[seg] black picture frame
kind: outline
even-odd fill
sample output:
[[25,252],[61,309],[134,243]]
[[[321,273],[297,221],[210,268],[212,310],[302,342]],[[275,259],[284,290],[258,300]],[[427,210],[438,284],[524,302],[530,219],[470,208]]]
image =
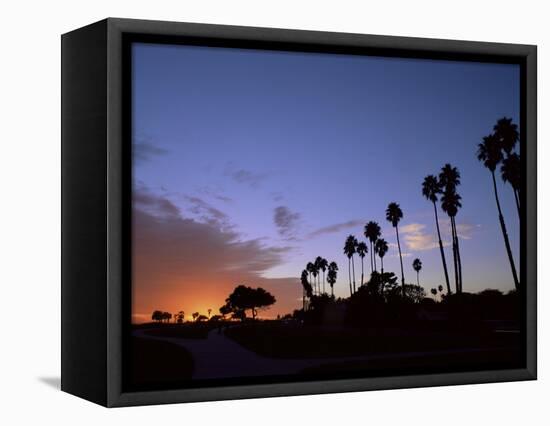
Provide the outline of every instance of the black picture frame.
[[[382,36],[138,20],[110,18],[62,35],[62,390],[107,407],[310,394],[525,380],[536,380],[537,205],[536,194],[537,46]],[[136,40],[155,42],[302,51],[487,62],[516,63],[521,66],[521,128],[523,179],[522,204],[526,212],[521,222],[521,281],[525,283],[523,295],[526,308],[524,327],[526,359],[524,368],[517,369],[299,382],[236,385],[163,390],[131,391],[124,387],[125,355],[125,338],[130,321],[129,293],[131,279],[129,250],[131,225],[131,154],[128,140],[130,120],[129,43]]]

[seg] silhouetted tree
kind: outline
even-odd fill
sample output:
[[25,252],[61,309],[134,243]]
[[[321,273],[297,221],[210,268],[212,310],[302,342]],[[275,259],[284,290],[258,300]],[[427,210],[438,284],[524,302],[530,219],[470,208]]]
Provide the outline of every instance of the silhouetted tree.
[[323,273],[323,293],[326,293],[325,288],[326,279],[325,275],[325,271],[326,271],[328,266],[328,262],[327,259],[323,258],[321,258],[319,262],[319,267],[320,269]]
[[308,271],[309,275],[309,281],[312,282],[313,282],[313,291],[315,294],[315,284],[313,280],[312,280],[314,269],[315,271],[315,266],[312,262],[308,262],[306,266],[306,270]]
[[381,235],[381,229],[377,222],[369,221],[364,228],[364,236],[368,239],[370,243],[370,247],[371,273],[376,270],[376,260],[374,254],[374,245],[377,240]]
[[155,310],[152,314],[152,317],[151,317],[153,321],[161,322],[164,318],[163,317],[163,312],[159,310]]
[[461,197],[456,190],[457,186],[460,185],[460,174],[457,168],[447,164],[441,170],[439,177],[440,183],[443,188],[443,195],[441,201],[442,210],[447,213],[450,219],[453,251],[453,256],[455,271],[455,283],[457,292],[462,292],[462,269],[461,265],[459,244],[456,223],[456,216],[459,210],[462,206],[461,201]]
[[312,287],[308,280],[308,272],[307,270],[303,270],[301,276],[301,282],[303,289],[303,308],[302,308],[305,312],[306,304],[305,299],[307,296],[310,300],[313,294]]
[[266,308],[276,302],[275,297],[264,289],[259,287],[255,289],[244,285],[238,285],[233,291],[226,300],[226,304],[231,308],[232,312],[245,312],[249,309],[252,315],[252,319],[255,319],[257,314],[257,310],[261,308]]
[[331,296],[334,297],[334,285],[337,279],[337,275],[338,267],[336,263],[337,262],[331,262],[328,266],[328,275],[327,280],[331,288]]
[[519,140],[519,133],[518,126],[512,122],[511,118],[503,117],[497,121],[497,123],[494,127],[494,132],[495,136],[498,140],[499,145],[507,157],[503,159],[503,163],[501,169],[502,177],[504,181],[510,183],[513,189],[518,213],[518,216],[521,216],[520,211],[519,193],[520,185],[520,163],[518,154],[513,152],[516,145]]
[[416,272],[417,274],[417,285],[421,285],[419,283],[419,273],[422,268],[422,263],[419,258],[415,258],[412,264],[413,268]]
[[483,138],[483,142],[478,145],[477,157],[491,173],[496,203],[501,227],[509,260],[516,289],[519,289],[519,283],[512,252],[500,203],[498,193],[495,174],[496,167],[502,160],[502,155],[499,138],[493,134]]
[[198,318],[200,314],[198,313],[200,312],[194,312],[192,315],[193,320],[196,321],[197,321]]
[[513,189],[518,215],[518,217],[521,217],[519,195],[521,175],[521,170],[520,159],[519,155],[515,153],[512,153],[503,160],[501,168],[501,174],[503,181],[509,183]]
[[363,261],[365,256],[368,251],[367,245],[363,242],[359,242],[356,249],[357,253],[361,259],[361,286],[363,286],[364,282],[364,261]]
[[175,315],[176,322],[180,324],[184,322],[184,311],[180,311]]
[[208,318],[210,318],[212,310],[211,308],[208,308],[207,313],[208,311]]
[[384,273],[384,269],[383,260],[384,257],[388,251],[389,248],[387,242],[383,239],[381,238],[376,241],[375,248],[376,255],[377,253],[380,258],[381,264],[381,270],[382,274]]
[[[350,286],[350,297],[355,291],[355,276],[354,267],[353,256],[356,252],[356,248],[358,243],[357,239],[352,235],[349,235],[346,240],[344,248],[344,252],[348,258],[348,266]],[[353,267],[353,286],[352,288],[351,270]]]
[[438,218],[437,204],[439,193],[440,195],[442,191],[442,187],[440,183],[437,178],[433,175],[429,175],[425,177],[422,186],[422,193],[424,197],[433,203],[435,218],[437,232],[440,251],[448,293],[450,294],[451,291],[450,286],[450,282],[448,272],[442,240],[440,230]]
[[225,319],[226,315],[228,315],[231,313],[231,309],[227,303],[225,304],[219,308],[219,311],[223,318]]
[[398,203],[392,202],[388,206],[386,210],[386,218],[392,225],[396,230],[396,234],[399,254],[400,260],[401,272],[401,276],[403,296],[405,295],[405,282],[403,265],[401,249],[398,229],[398,225],[399,221],[403,218],[403,213]]

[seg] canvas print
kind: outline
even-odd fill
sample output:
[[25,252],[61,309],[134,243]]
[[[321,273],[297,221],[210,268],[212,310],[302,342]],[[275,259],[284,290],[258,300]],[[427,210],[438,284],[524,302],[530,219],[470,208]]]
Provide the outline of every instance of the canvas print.
[[524,314],[520,271],[521,247],[522,187],[520,139],[520,65],[508,64],[144,43],[132,44],[132,183],[131,316],[128,384],[136,389],[164,389],[242,383],[264,383],[518,368],[524,366]]

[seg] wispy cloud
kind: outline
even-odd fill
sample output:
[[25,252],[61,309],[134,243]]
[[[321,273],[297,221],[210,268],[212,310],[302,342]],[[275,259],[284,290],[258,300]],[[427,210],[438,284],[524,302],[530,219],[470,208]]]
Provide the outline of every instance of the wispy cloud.
[[236,168],[231,164],[229,164],[226,169],[224,174],[229,177],[236,182],[241,184],[246,185],[252,188],[256,188],[268,177],[268,173],[262,173],[249,170],[241,168]]
[[138,163],[142,163],[151,160],[153,157],[167,154],[169,152],[167,150],[154,144],[150,138],[140,138],[134,142],[132,148],[132,153],[134,162]]
[[414,251],[418,251],[431,250],[437,248],[439,245],[433,232],[425,232],[426,225],[418,223],[412,223],[401,227],[400,229],[407,249]]
[[185,195],[184,199],[188,202],[187,211],[195,215],[200,221],[211,223],[215,223],[221,226],[226,227],[231,227],[230,222],[228,217],[225,213],[218,209],[213,206],[201,198],[195,196],[191,196]]
[[364,220],[350,220],[348,221],[325,226],[317,229],[311,232],[306,236],[309,238],[314,238],[318,237],[322,235],[335,233],[343,231],[352,228],[356,227],[360,227],[364,224]]
[[300,218],[301,217],[299,213],[293,212],[286,206],[279,206],[274,209],[273,219],[279,233],[283,238],[291,239],[296,237],[297,225]]

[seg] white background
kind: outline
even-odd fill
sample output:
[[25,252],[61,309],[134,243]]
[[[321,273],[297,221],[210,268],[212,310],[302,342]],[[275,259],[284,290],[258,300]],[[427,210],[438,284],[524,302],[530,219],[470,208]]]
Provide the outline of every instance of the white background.
[[369,2],[363,1],[234,0],[197,2],[152,0],[110,1],[10,1],[4,0],[0,6],[1,25],[0,76],[0,284],[1,322],[0,333],[0,424],[55,424],[102,425],[119,424],[286,425],[401,424],[444,425],[491,424],[495,425],[550,424],[550,389],[546,357],[548,353],[548,261],[544,241],[548,239],[548,221],[539,221],[539,380],[534,382],[375,392],[117,409],[108,410],[58,391],[60,344],[60,34],[109,16],[333,31],[537,44],[539,48],[539,218],[549,217],[549,205],[545,190],[550,181],[546,120],[550,112],[546,78],[550,74],[548,16],[543,1],[476,1],[464,0],[455,2],[414,0]]

